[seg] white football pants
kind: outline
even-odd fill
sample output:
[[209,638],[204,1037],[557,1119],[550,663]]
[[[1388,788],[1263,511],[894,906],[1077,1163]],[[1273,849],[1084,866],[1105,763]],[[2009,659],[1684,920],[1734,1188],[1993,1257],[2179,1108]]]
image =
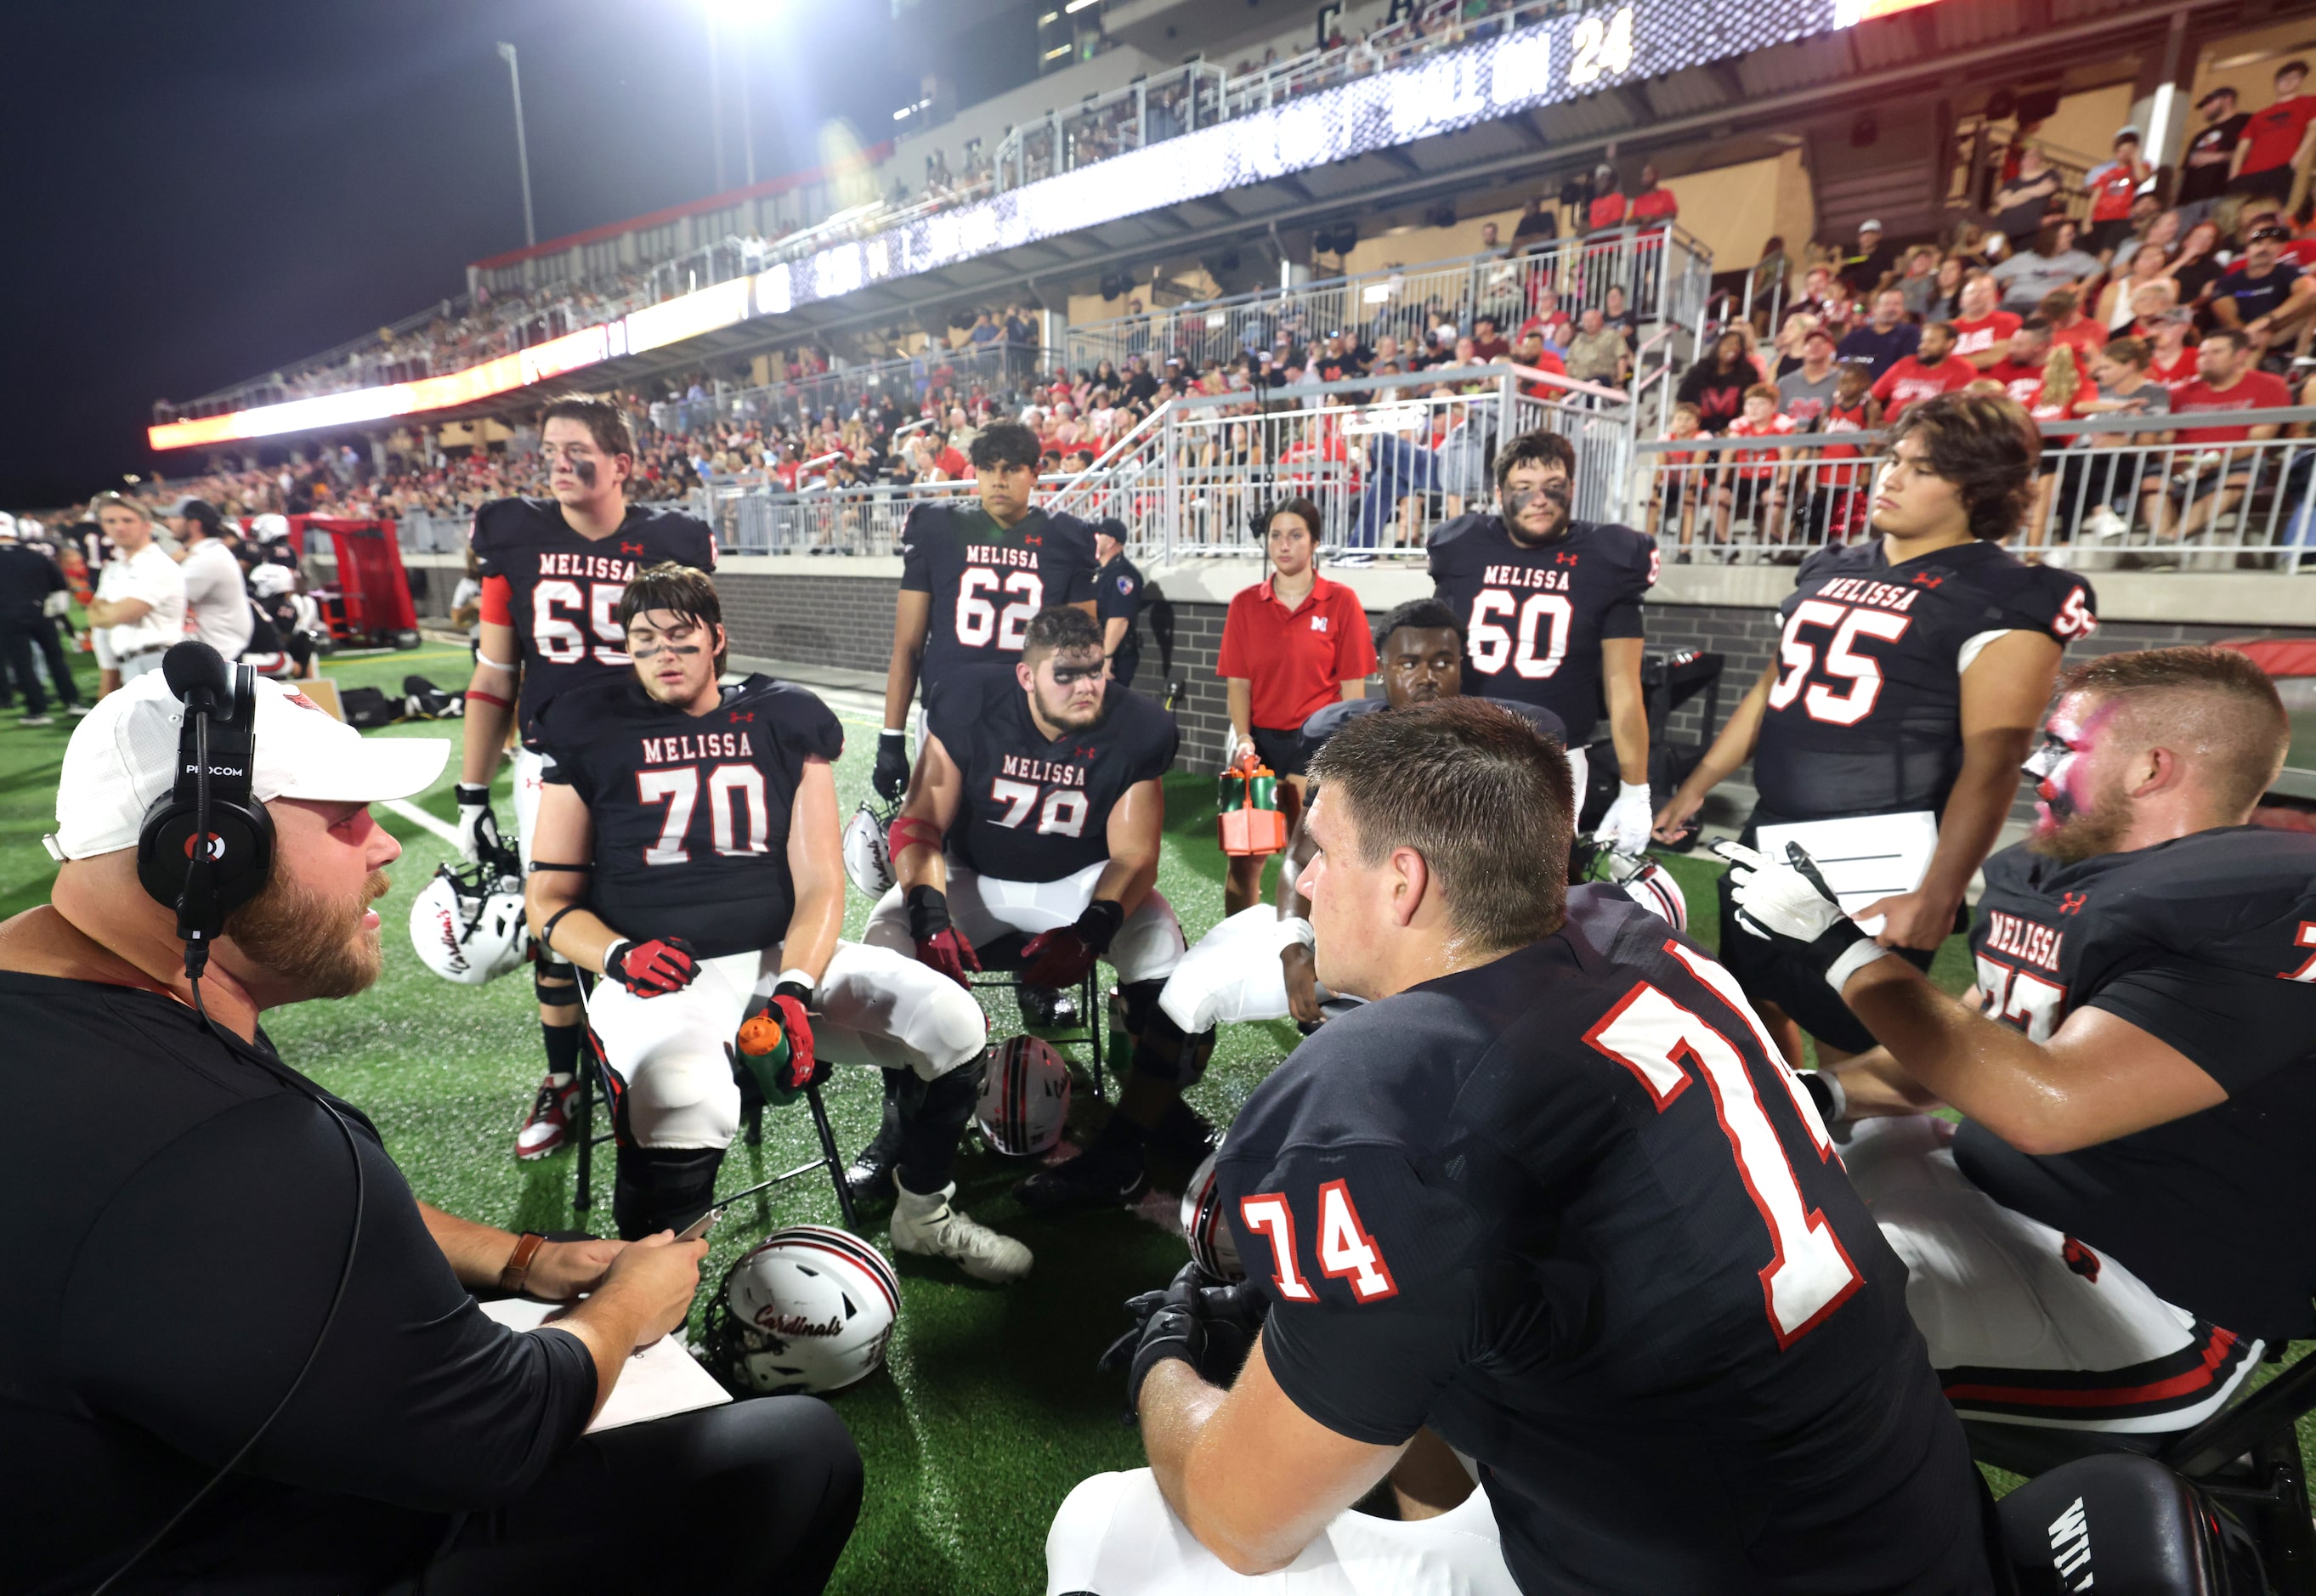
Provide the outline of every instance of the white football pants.
[[[1290,1013],[1280,952],[1289,941],[1273,905],[1258,905],[1231,915],[1212,928],[1185,956],[1167,981],[1159,999],[1162,1009],[1185,1034],[1195,1035],[1216,1024],[1283,1020]],[[1320,1001],[1342,1003],[1322,985],[1316,992]]]
[[[1013,932],[1029,936],[1073,924],[1085,910],[1107,862],[1097,862],[1071,876],[1052,882],[1025,883],[984,877],[951,860],[945,894],[951,923],[975,948]],[[1187,950],[1184,935],[1167,899],[1154,887],[1121,926],[1102,959],[1112,966],[1122,984],[1162,979],[1173,973]],[[864,941],[915,960],[904,887],[896,885],[876,904],[863,934]]]
[[1047,1596],[1518,1596],[1518,1588],[1502,1560],[1498,1530],[1484,1489],[1476,1489],[1457,1507],[1432,1519],[1402,1522],[1347,1511],[1334,1519],[1287,1568],[1267,1576],[1235,1574],[1197,1540],[1166,1504],[1149,1468],[1094,1476],[1081,1483],[1064,1501],[1048,1532]]
[[518,744],[511,758],[512,798],[518,855],[527,874],[530,862],[530,844],[543,791],[542,772],[546,763],[545,756]]
[[[2184,1430],[2217,1410],[2260,1360],[2262,1343],[2197,1322],[2196,1315],[2159,1297],[2118,1261],[1995,1201],[1959,1172],[1950,1145],[1956,1127],[1927,1115],[1862,1119],[1841,1155],[1851,1181],[1909,1271],[1906,1302],[1955,1407],[1966,1417],[2038,1426],[2149,1433]],[[2086,1383],[2087,1372],[2112,1378]]]
[[[754,1000],[771,994],[782,967],[779,948],[704,960],[695,979],[681,992],[641,998],[615,981],[599,982],[588,1002],[588,1020],[610,1068],[624,1085],[629,1135],[642,1147],[677,1148],[727,1147],[738,1131],[742,1098],[726,1053]],[[815,1055],[832,1062],[911,1069],[929,1081],[975,1059],[986,1046],[986,1019],[969,993],[915,960],[880,948],[840,941],[810,1005]]]

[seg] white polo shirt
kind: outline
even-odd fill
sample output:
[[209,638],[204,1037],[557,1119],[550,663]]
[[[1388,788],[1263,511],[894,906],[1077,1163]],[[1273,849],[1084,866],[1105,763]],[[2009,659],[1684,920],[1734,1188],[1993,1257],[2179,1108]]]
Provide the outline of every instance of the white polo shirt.
[[106,602],[141,599],[150,606],[147,613],[134,622],[98,629],[108,653],[117,661],[154,646],[167,647],[183,638],[186,610],[186,585],[183,573],[174,560],[154,541],[132,557],[117,556],[102,568],[94,595]]
[[180,565],[190,618],[191,635],[216,648],[227,662],[235,661],[248,646],[254,631],[254,621],[240,566],[223,541],[206,537],[194,545]]

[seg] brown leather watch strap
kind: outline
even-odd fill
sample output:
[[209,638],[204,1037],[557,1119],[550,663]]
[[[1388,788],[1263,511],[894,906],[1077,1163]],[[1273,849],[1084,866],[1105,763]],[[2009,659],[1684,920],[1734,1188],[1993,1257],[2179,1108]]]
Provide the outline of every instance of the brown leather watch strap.
[[526,1232],[521,1235],[497,1281],[498,1289],[511,1293],[519,1292],[522,1289],[530,1267],[546,1238],[541,1234]]

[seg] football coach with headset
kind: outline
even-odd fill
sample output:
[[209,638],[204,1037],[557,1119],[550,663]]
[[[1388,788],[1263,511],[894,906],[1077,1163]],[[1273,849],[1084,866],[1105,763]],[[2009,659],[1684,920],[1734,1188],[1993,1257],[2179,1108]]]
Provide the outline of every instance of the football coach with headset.
[[[0,1021],[12,1040],[0,1071],[17,1122],[39,1128],[0,1163],[7,1307],[0,1327],[0,1586],[24,1591],[512,1592],[819,1591],[850,1533],[862,1485],[858,1455],[834,1412],[812,1398],[770,1397],[583,1436],[632,1351],[682,1324],[705,1244],[542,1243],[453,1217],[416,1200],[369,1119],[283,1063],[258,1025],[267,1009],[362,992],[381,970],[376,899],[400,850],[368,805],[423,790],[442,765],[441,743],[363,739],[286,686],[228,671],[206,645],[183,643],[165,664],[106,699],[76,729],[62,765],[52,901],[0,923]],[[517,1333],[485,1317],[468,1288],[588,1298],[545,1330]]]

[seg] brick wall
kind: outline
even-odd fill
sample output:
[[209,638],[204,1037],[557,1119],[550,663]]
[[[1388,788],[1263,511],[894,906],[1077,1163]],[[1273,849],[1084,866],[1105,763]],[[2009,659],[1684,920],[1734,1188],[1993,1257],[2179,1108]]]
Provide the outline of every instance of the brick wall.
[[719,575],[717,583],[734,652],[763,658],[882,672],[890,659],[898,578],[849,575],[776,575],[735,571]]

